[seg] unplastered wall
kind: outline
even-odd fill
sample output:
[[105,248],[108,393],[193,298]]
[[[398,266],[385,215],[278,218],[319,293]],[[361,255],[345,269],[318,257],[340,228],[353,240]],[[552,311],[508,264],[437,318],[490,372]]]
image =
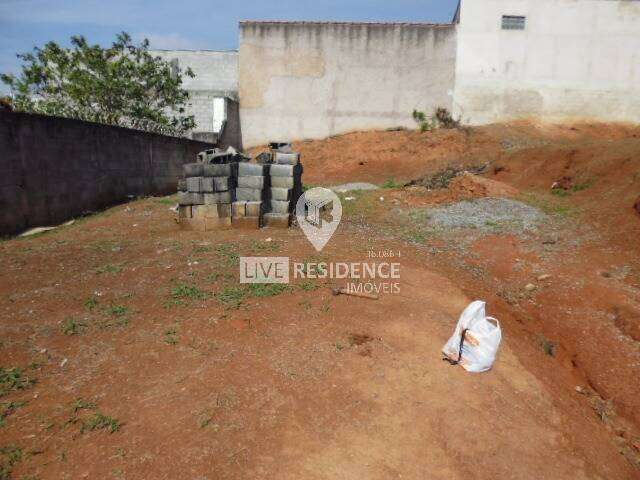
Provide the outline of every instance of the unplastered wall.
[[325,137],[354,130],[377,129],[400,126],[415,128],[411,113],[415,109],[431,112],[438,106],[451,108],[455,66],[456,34],[455,25],[338,23],[288,22],[240,22],[239,87],[241,120],[244,146],[249,147],[275,140],[290,140]]
[[[577,120],[640,121],[640,0],[462,0],[458,40],[454,112],[468,123],[479,124],[519,118],[534,117],[552,121]],[[502,15],[526,16],[525,30],[501,30]]]

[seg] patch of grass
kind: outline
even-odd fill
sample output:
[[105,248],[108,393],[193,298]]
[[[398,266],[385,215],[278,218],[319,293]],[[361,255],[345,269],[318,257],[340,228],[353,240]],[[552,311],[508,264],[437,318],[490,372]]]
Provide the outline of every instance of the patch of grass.
[[270,242],[258,240],[252,240],[250,248],[253,253],[273,252],[277,252],[280,248],[280,243],[271,241]]
[[389,189],[403,188],[404,184],[396,182],[393,178],[389,178],[382,184],[382,188]]
[[62,331],[64,335],[75,335],[83,333],[86,328],[86,324],[80,321],[79,321],[72,317],[68,317],[62,324]]
[[126,315],[129,311],[128,307],[121,305],[117,304],[113,304],[105,308],[104,312],[115,317],[122,317]]
[[74,403],[72,407],[73,411],[74,414],[81,410],[89,409],[92,410],[98,407],[95,403],[86,401],[81,398],[77,398]]
[[573,186],[572,189],[573,192],[577,192],[585,190],[590,187],[595,183],[592,179],[587,181]]
[[110,251],[115,252],[120,251],[122,247],[120,243],[114,240],[99,240],[93,242],[88,245],[88,248],[98,252],[104,253]]
[[0,397],[4,396],[12,391],[19,390],[23,390],[31,386],[35,383],[35,380],[25,375],[22,369],[17,367],[11,368],[6,368],[0,367]]
[[566,204],[563,200],[555,200],[549,196],[532,193],[524,193],[519,196],[518,200],[533,206],[541,210],[548,215],[560,217],[568,217],[575,213],[574,209]]
[[286,284],[274,283],[256,283],[249,285],[249,290],[252,296],[259,297],[266,297],[279,295],[285,291],[289,290],[290,286]]
[[103,430],[108,430],[111,434],[119,430],[121,426],[120,421],[112,417],[105,415],[100,412],[97,412],[82,422],[81,433],[84,433],[88,431]]
[[558,197],[566,197],[570,195],[572,193],[568,190],[565,190],[561,188],[555,188],[551,190],[551,192],[552,194]]
[[165,331],[165,340],[164,338],[165,343],[166,343],[170,345],[175,345],[177,344],[179,340],[178,333],[176,328],[172,328]]
[[177,199],[175,195],[156,199],[156,203],[163,205],[172,206],[176,204],[177,203]]
[[116,274],[122,272],[123,268],[122,265],[114,264],[106,264],[96,269],[96,274]]
[[11,476],[14,466],[22,460],[23,456],[22,449],[13,444],[4,447],[0,447],[0,454],[1,458],[0,463],[0,480],[11,480]]
[[304,291],[312,291],[317,290],[318,286],[314,281],[310,280],[307,279],[299,283],[299,288]]
[[402,239],[408,242],[423,244],[426,243],[427,237],[424,233],[418,230],[410,229],[403,232],[401,236]]
[[98,300],[95,296],[91,296],[86,298],[84,304],[84,305],[89,311],[93,311],[97,306],[98,304]]
[[188,285],[184,283],[178,283],[171,291],[171,295],[172,299],[177,300],[205,300],[211,297],[209,293],[201,290],[197,287],[192,285]]
[[556,344],[545,337],[544,336],[540,336],[539,340],[539,344],[542,349],[544,353],[552,357],[554,357],[556,353],[557,346]]
[[197,254],[202,253],[206,253],[211,251],[212,249],[212,247],[205,245],[197,245],[193,246],[193,253]]
[[216,298],[224,305],[229,308],[239,308],[242,303],[248,294],[247,290],[241,287],[226,287],[221,291],[215,294]]
[[226,265],[231,266],[239,264],[239,254],[236,245],[231,243],[222,243],[216,247],[216,252],[219,257],[221,257]]
[[0,427],[5,426],[5,419],[17,410],[27,404],[26,400],[21,402],[7,402],[0,404]]

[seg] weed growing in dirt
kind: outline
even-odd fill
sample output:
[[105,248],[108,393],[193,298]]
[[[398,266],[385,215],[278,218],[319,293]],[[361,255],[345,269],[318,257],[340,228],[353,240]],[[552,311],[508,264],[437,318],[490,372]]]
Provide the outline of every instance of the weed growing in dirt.
[[318,286],[314,281],[310,280],[304,280],[298,285],[301,290],[306,291],[312,291],[317,290]]
[[81,410],[88,409],[92,410],[98,407],[95,403],[86,401],[81,398],[77,398],[72,406],[74,414]]
[[389,189],[403,188],[404,184],[396,182],[393,178],[389,178],[382,184],[382,188]]
[[247,295],[247,290],[241,287],[226,287],[215,295],[218,300],[224,305],[229,308],[233,308],[238,309]]
[[96,413],[87,419],[83,421],[81,429],[81,433],[84,433],[88,431],[101,430],[109,430],[110,433],[113,433],[119,430],[121,425],[118,419],[105,415],[100,412],[96,412]]
[[156,199],[156,203],[163,205],[172,206],[176,204],[177,203],[177,199],[175,195],[170,196]]
[[183,283],[179,283],[171,290],[171,295],[174,300],[205,300],[209,298],[210,294],[201,290],[195,286],[191,286]]
[[193,253],[196,254],[202,253],[206,253],[211,251],[211,247],[210,246],[202,245],[195,245],[193,248]]
[[230,243],[222,243],[216,247],[216,251],[217,255],[223,259],[224,263],[228,266],[233,266],[239,264],[239,254],[237,250],[237,245]]
[[250,248],[253,253],[262,253],[269,252],[271,253],[279,251],[280,247],[280,244],[276,242],[269,242],[258,240],[252,240]]
[[11,368],[6,368],[0,367],[0,397],[7,395],[10,392],[16,390],[23,390],[29,387],[35,383],[35,380],[25,375],[22,369],[17,367]]
[[7,402],[0,404],[0,427],[3,427],[5,425],[6,419],[9,416],[17,410],[27,404],[26,400],[21,402]]
[[166,343],[170,345],[175,345],[177,344],[179,340],[178,333],[176,328],[172,328],[165,331],[165,340],[164,338],[165,343]]
[[521,201],[542,210],[545,214],[560,217],[569,217],[575,213],[574,209],[563,202],[559,200],[554,201],[551,197],[533,193],[523,193],[517,198]]
[[71,317],[68,317],[62,324],[62,331],[64,335],[70,335],[68,336],[80,334],[86,329],[86,324]]
[[89,311],[92,311],[97,307],[98,303],[98,299],[94,296],[90,296],[85,300],[84,305]]
[[113,304],[108,307],[105,308],[105,313],[117,317],[122,317],[127,314],[129,310],[126,306],[117,304]]
[[270,284],[263,284],[258,283],[249,285],[249,290],[252,296],[259,297],[266,297],[278,295],[290,289],[289,285],[285,284],[274,283]]
[[119,251],[123,248],[120,243],[114,240],[99,240],[93,242],[88,245],[88,248],[98,252],[104,253],[110,251],[115,252]]
[[1,458],[0,463],[0,480],[10,480],[12,472],[14,466],[22,460],[23,456],[22,449],[14,445],[9,445],[4,447],[0,447],[0,454]]
[[542,349],[545,353],[546,354],[552,357],[554,357],[556,352],[556,348],[557,348],[556,344],[545,337],[544,336],[540,336],[539,340],[539,344]]

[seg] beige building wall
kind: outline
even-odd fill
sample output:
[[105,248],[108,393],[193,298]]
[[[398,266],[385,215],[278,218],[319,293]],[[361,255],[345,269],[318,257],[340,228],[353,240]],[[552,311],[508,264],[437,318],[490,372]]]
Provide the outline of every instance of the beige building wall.
[[[458,32],[454,112],[467,123],[478,124],[528,117],[535,117],[553,121],[577,119],[589,119],[640,122],[640,0],[462,0]],[[524,30],[506,30],[502,28],[502,15],[525,17]]]
[[240,22],[239,91],[243,140],[246,148],[275,140],[292,140],[323,137],[356,130],[379,129],[401,126],[415,128],[411,112],[416,109],[431,113],[438,106],[451,108],[454,80],[456,45],[455,25],[286,22]]

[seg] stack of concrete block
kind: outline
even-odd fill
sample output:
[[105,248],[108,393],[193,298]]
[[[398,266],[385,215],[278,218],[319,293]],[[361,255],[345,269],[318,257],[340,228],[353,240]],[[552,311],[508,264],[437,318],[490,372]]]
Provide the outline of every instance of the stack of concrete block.
[[302,178],[303,168],[300,162],[300,154],[291,152],[282,152],[277,150],[272,153],[272,163],[269,167],[269,196],[266,212],[263,217],[263,222],[265,226],[281,227],[286,228],[290,226],[292,217],[295,213],[296,204],[302,192]]
[[232,206],[232,223],[235,227],[240,228],[259,229],[262,225],[262,216],[265,203],[268,199],[269,188],[268,165],[244,162],[239,162],[237,169],[238,174],[237,181],[237,187],[235,191],[235,200]]
[[198,158],[203,161],[184,165],[185,181],[179,184],[178,200],[179,204],[178,211],[179,223],[186,228],[207,231],[231,226],[231,205],[234,199],[236,172],[232,154],[211,150],[199,153]]

